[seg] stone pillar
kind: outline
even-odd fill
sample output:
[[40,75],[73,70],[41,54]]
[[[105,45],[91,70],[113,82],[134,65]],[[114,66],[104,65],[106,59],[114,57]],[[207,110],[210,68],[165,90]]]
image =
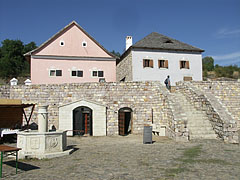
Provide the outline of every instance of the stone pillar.
[[38,108],[38,131],[41,132],[48,132],[48,113],[47,111],[48,105],[41,105],[43,106],[38,106],[39,110]]

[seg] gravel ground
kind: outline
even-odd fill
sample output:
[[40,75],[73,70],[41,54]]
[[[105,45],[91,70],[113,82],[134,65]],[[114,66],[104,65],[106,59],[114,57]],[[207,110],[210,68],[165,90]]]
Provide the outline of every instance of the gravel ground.
[[81,179],[104,180],[122,180],[126,179],[130,180],[157,179],[155,180],[168,179],[185,179],[189,180],[193,179],[230,180],[240,180],[240,146],[235,144],[227,144],[217,140],[201,140],[184,143],[178,143],[164,137],[153,136],[154,144],[142,144],[142,136],[133,135],[123,137],[119,136],[97,137],[68,137],[68,145],[74,147],[75,151],[71,155],[52,159],[35,160],[19,160],[19,170],[17,176],[15,173],[14,159],[4,159],[3,170],[3,179],[16,179],[27,180],[31,179],[42,180],[42,179],[51,180]]

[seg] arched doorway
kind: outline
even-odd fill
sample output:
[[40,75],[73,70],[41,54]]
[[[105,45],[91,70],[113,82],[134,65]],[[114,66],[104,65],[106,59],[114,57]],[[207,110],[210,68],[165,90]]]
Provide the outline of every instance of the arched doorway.
[[89,108],[84,106],[82,106],[75,108],[73,111],[73,135],[92,135],[92,109]]
[[118,123],[119,131],[119,135],[124,135],[122,136],[130,134],[132,131],[132,109],[127,107],[125,107],[120,109],[119,108],[118,115]]

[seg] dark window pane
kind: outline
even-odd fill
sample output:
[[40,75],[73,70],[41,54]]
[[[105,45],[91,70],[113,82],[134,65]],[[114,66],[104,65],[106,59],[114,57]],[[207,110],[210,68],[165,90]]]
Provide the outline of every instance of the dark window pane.
[[62,70],[56,70],[56,76],[62,76]]
[[50,76],[55,76],[55,72],[57,71],[53,70],[50,70]]
[[92,74],[93,77],[97,77],[97,71],[93,71]]
[[76,71],[72,71],[72,76],[76,76]]
[[77,76],[79,77],[83,77],[83,71],[77,71]]
[[102,71],[98,71],[98,77],[104,77],[104,72]]

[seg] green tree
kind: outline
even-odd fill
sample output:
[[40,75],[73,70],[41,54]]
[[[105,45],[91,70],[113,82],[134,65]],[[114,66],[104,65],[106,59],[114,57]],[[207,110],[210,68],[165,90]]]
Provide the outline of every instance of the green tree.
[[24,46],[23,42],[19,40],[11,40],[7,39],[2,42],[2,46],[0,48],[0,77],[5,78],[9,78],[16,77],[29,74],[29,65],[24,56],[23,55],[23,54],[36,48],[36,44],[33,42],[30,43]]
[[32,50],[37,48],[36,43],[34,42],[30,42],[30,43],[25,45],[24,48],[24,53],[23,51],[24,54],[30,51],[32,51]]
[[115,52],[114,50],[110,52],[112,53],[112,54],[120,58],[121,56],[122,55],[118,52]]
[[202,59],[203,71],[213,71],[214,67],[214,59],[211,57],[207,57],[209,56],[205,57]]

